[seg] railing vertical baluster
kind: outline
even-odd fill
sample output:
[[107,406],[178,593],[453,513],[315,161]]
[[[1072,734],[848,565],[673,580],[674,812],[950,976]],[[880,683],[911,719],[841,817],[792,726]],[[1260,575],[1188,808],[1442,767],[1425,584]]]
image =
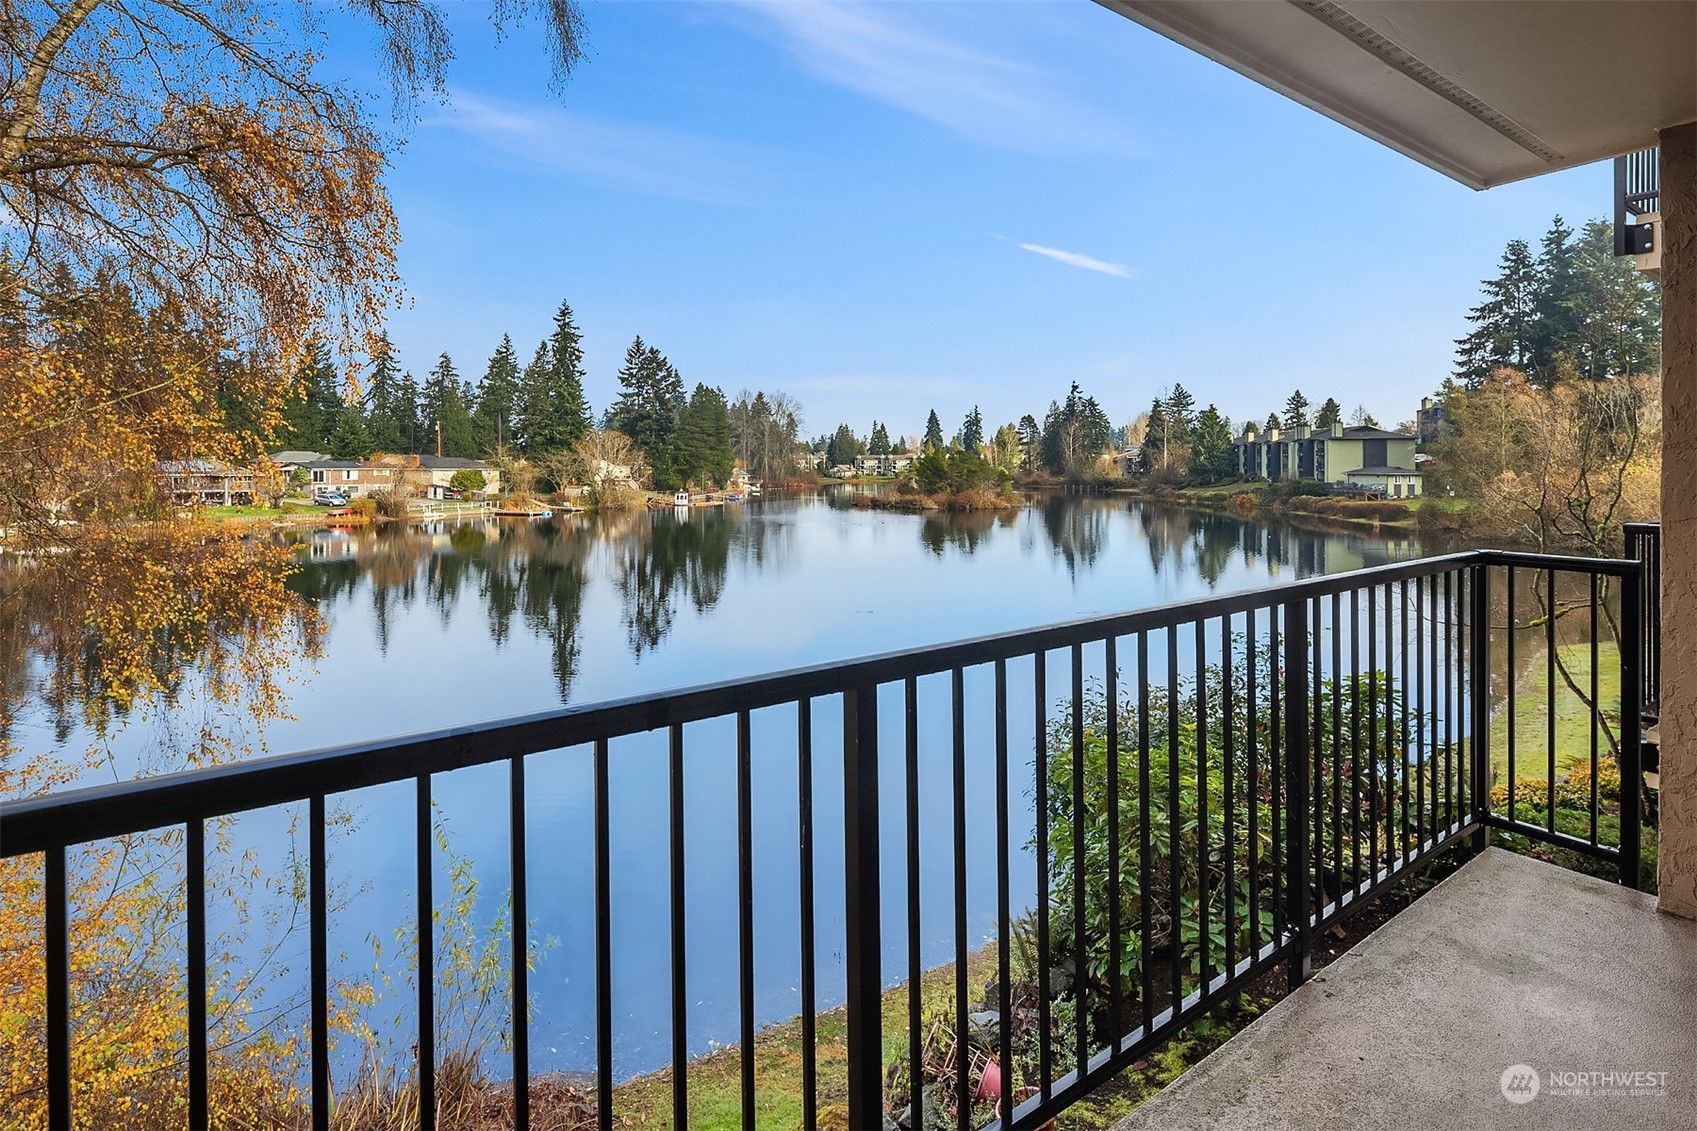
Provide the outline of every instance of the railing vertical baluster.
[[736,764],[738,839],[738,865],[739,1034],[741,1111],[746,1125],[753,1126],[756,1108],[755,981],[753,905],[752,787],[750,715],[745,708],[737,713]]
[[206,911],[205,872],[205,822],[197,818],[187,822],[185,827],[186,973],[188,1044],[188,1122],[191,1129],[210,1127],[208,1103]]
[[1010,823],[1008,790],[1009,760],[1007,725],[1007,683],[1006,660],[997,659],[994,666],[995,696],[996,823],[997,863],[998,983],[999,1053],[1001,1089],[999,1112],[1005,1121],[1010,1118],[1014,1107],[1013,1096],[1011,961],[1010,935],[1011,931],[1010,885],[1009,880]]
[[1154,1015],[1153,994],[1150,879],[1154,873],[1152,856],[1149,697],[1150,680],[1148,638],[1146,632],[1139,632],[1136,637],[1138,704],[1139,881],[1140,989],[1142,1024],[1145,1034],[1152,1027]]
[[1516,820],[1516,761],[1517,693],[1518,675],[1516,657],[1516,642],[1518,634],[1515,567],[1507,566],[1505,583],[1507,610],[1507,626],[1505,648],[1506,673],[1505,678],[1507,711],[1506,734],[1507,814],[1510,820]]
[[[1361,728],[1362,721],[1360,653],[1361,639],[1360,627],[1361,595],[1358,591],[1351,595],[1349,620],[1350,658],[1349,728],[1350,764],[1349,784],[1351,800],[1350,817],[1351,857],[1349,871],[1349,888],[1358,895],[1362,875],[1361,808]],[[1341,670],[1337,677],[1341,681]]]
[[1379,819],[1381,799],[1379,766],[1388,744],[1381,740],[1379,721],[1380,674],[1378,643],[1378,586],[1370,586],[1367,591],[1367,620],[1368,752],[1369,800],[1368,804],[1369,860],[1368,876],[1371,886],[1376,888],[1381,860]]
[[1245,705],[1246,709],[1247,827],[1248,849],[1247,856],[1249,894],[1248,955],[1252,958],[1256,956],[1261,946],[1260,923],[1261,895],[1259,857],[1260,761],[1259,710],[1257,696],[1257,659],[1256,610],[1252,607],[1246,610],[1246,670]]
[[1053,1076],[1051,1043],[1049,1039],[1051,1011],[1049,884],[1049,792],[1047,750],[1047,705],[1046,684],[1047,652],[1040,651],[1034,654],[1034,695],[1035,725],[1034,779],[1037,859],[1036,880],[1038,975],[1039,992],[1038,1009],[1038,1029],[1045,1037],[1038,1042],[1039,1091],[1043,1100],[1049,1097]]
[[1480,853],[1489,845],[1489,831],[1485,823],[1489,805],[1490,731],[1490,678],[1489,607],[1490,580],[1489,567],[1483,563],[1469,567],[1470,623],[1469,661],[1470,723],[1472,738],[1469,744],[1472,771],[1469,804],[1469,820],[1476,825],[1472,840],[1472,849]]
[[1433,651],[1442,655],[1434,657],[1442,676],[1435,678],[1434,691],[1440,697],[1442,716],[1442,742],[1439,751],[1443,819],[1435,834],[1435,840],[1447,833],[1454,823],[1452,764],[1454,712],[1452,690],[1456,666],[1452,652],[1455,624],[1451,571],[1445,571],[1440,578],[1434,580],[1434,615],[1436,620],[1437,588],[1441,580],[1442,600],[1442,631]]
[[1198,986],[1204,991],[1210,979],[1210,846],[1208,794],[1208,711],[1206,681],[1206,620],[1198,617],[1194,624],[1194,682],[1197,795],[1197,923],[1198,927],[1197,968]]
[[1621,883],[1636,890],[1641,886],[1641,814],[1642,666],[1643,631],[1640,578],[1629,574],[1621,586],[1622,593],[1620,658],[1621,714],[1618,768],[1620,772],[1620,861]]
[[1427,779],[1427,737],[1429,730],[1426,714],[1426,674],[1425,641],[1427,634],[1424,599],[1425,579],[1416,579],[1414,588],[1415,660],[1414,667],[1416,675],[1415,692],[1417,700],[1414,756],[1416,768],[1415,846],[1414,853],[1418,857],[1427,838],[1426,811]]
[[72,1092],[71,1061],[69,916],[66,850],[61,844],[44,851],[44,943],[46,1015],[48,1126],[53,1131],[72,1128]]
[[330,1118],[331,1089],[328,1038],[328,1015],[329,1011],[326,832],[325,797],[316,793],[309,800],[308,824],[309,856],[308,876],[309,902],[310,1028],[311,1057],[310,1066],[314,1127],[328,1129]]
[[435,1073],[435,1009],[433,855],[434,832],[430,773],[417,775],[415,782],[415,858],[416,872],[418,979],[418,1013],[417,1070],[419,1089],[419,1118],[422,1129],[434,1128],[436,1116]]
[[1546,571],[1547,604],[1546,613],[1546,690],[1547,820],[1548,832],[1556,832],[1556,763],[1557,717],[1556,713],[1557,647],[1556,624],[1558,609],[1557,575],[1552,568]]
[[1221,617],[1221,659],[1222,771],[1223,783],[1222,814],[1224,825],[1223,835],[1224,951],[1222,957],[1224,973],[1230,978],[1236,967],[1238,928],[1236,889],[1236,859],[1237,847],[1234,833],[1236,824],[1235,763],[1237,752],[1235,734],[1232,617],[1228,614]]
[[[511,895],[511,917],[510,928],[512,999],[511,1005],[514,1124],[516,1131],[526,1131],[529,1125],[529,1039],[527,845],[524,758],[521,754],[509,761],[509,816]],[[674,930],[680,921],[674,920]]]
[[875,1128],[883,1126],[881,1020],[881,941],[880,934],[877,688],[871,683],[843,692],[843,714],[846,964],[846,996],[848,1071],[847,1126],[857,1128]]
[[1285,889],[1287,862],[1287,828],[1291,814],[1302,812],[1302,800],[1292,795],[1284,774],[1284,718],[1287,713],[1283,672],[1284,636],[1290,626],[1281,620],[1282,607],[1268,606],[1267,692],[1269,701],[1268,764],[1272,856],[1271,883],[1271,902],[1274,913],[1273,941],[1280,943],[1292,928],[1283,918],[1289,910]]
[[[967,831],[963,669],[956,667],[951,670],[952,760],[953,777],[952,800],[954,840],[954,864],[955,1020],[957,1033],[968,1032],[969,994],[967,971]],[[972,1109],[969,1081],[970,1057],[956,1055],[956,1095],[963,1098],[956,1104],[959,1131],[970,1131]]]
[[1123,1004],[1123,940],[1121,918],[1121,873],[1119,809],[1119,723],[1117,639],[1110,635],[1104,641],[1105,673],[1104,699],[1107,707],[1106,728],[1106,791],[1108,850],[1108,901],[1110,969],[1109,974],[1109,1005],[1111,1020],[1112,1049],[1116,1053],[1121,1049],[1124,1031]]
[[1445,670],[1444,680],[1445,716],[1444,726],[1445,790],[1445,834],[1460,820],[1457,810],[1463,775],[1458,756],[1458,745],[1463,722],[1455,716],[1462,694],[1461,683],[1465,667],[1460,661],[1461,640],[1458,635],[1460,624],[1459,608],[1465,599],[1462,574],[1458,571],[1446,571],[1443,577],[1446,625],[1443,639]]
[[614,1125],[613,1094],[614,1079],[612,1009],[609,772],[609,741],[601,737],[594,743],[593,764],[593,805],[595,941],[596,1089],[597,1124],[601,1131],[611,1131]]
[[1165,634],[1167,667],[1166,730],[1168,764],[1166,810],[1168,831],[1169,894],[1171,902],[1169,917],[1170,929],[1169,963],[1171,1006],[1176,1020],[1183,998],[1183,931],[1185,919],[1182,907],[1182,871],[1181,862],[1182,840],[1180,723],[1177,625],[1168,625]]
[[1331,654],[1330,678],[1331,718],[1330,754],[1331,770],[1331,843],[1336,889],[1340,907],[1345,878],[1344,845],[1341,714],[1342,702],[1342,616],[1341,594],[1334,592],[1331,598],[1330,622]]
[[1311,882],[1310,827],[1305,812],[1309,789],[1310,723],[1307,703],[1310,623],[1308,600],[1296,599],[1284,603],[1283,667],[1283,695],[1287,698],[1283,759],[1287,798],[1294,801],[1287,824],[1286,873],[1286,924],[1293,937],[1287,965],[1288,984],[1293,990],[1308,980],[1311,970],[1310,886]]
[[918,713],[917,679],[910,676],[904,681],[907,871],[908,1026],[910,1089],[915,1111],[920,1110],[925,1083],[922,1002],[923,957],[921,943],[921,880]]
[[[1071,858],[1073,878],[1073,990],[1075,1021],[1075,1068],[1081,1075],[1089,1062],[1088,957],[1086,947],[1087,914],[1086,901],[1088,870],[1085,859],[1084,714],[1083,647],[1074,643],[1070,654],[1072,702],[1070,738],[1071,818],[1072,833]],[[964,850],[964,834],[956,849]],[[964,908],[962,904],[962,924],[964,929]]]
[[[1588,838],[1591,845],[1596,846],[1598,842],[1598,797],[1599,739],[1601,708],[1599,685],[1599,641],[1601,625],[1599,610],[1599,576],[1594,573],[1589,576],[1590,698],[1591,709],[1589,713],[1590,763],[1589,834]],[[1623,719],[1623,726],[1631,721]]]
[[800,989],[802,1056],[802,1098],[804,1131],[816,1131],[818,1120],[818,1090],[817,1085],[815,927],[812,722],[810,697],[797,702],[798,756],[798,812],[800,955]]
[[670,854],[669,885],[670,912],[671,1038],[673,1131],[685,1131],[689,1120],[688,1089],[688,1011],[685,804],[684,732],[682,724],[673,724],[668,730],[668,841]]

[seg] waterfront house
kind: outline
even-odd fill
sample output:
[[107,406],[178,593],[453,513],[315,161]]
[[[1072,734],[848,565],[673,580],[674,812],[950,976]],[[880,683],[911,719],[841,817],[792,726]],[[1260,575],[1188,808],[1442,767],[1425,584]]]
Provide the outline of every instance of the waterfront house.
[[255,475],[252,469],[238,468],[212,460],[193,459],[163,462],[159,465],[169,497],[177,505],[247,505],[254,501]]
[[906,472],[912,464],[914,457],[904,453],[891,453],[880,455],[864,455],[856,457],[853,464],[853,473],[862,476],[873,476],[892,477]]
[[1330,485],[1383,493],[1390,497],[1412,497],[1421,494],[1422,475],[1415,465],[1416,436],[1369,426],[1348,426],[1338,423],[1325,430],[1304,425],[1291,430],[1272,429],[1262,434],[1251,424],[1233,444],[1237,474],[1274,481],[1285,479],[1309,479]]

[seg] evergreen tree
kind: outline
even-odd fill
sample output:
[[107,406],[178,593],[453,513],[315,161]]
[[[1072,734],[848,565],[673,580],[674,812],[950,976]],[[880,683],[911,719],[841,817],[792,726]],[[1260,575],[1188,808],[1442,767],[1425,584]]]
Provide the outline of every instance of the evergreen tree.
[[475,458],[478,454],[475,424],[465,402],[463,387],[449,355],[444,352],[424,384],[420,394],[424,450],[428,454],[436,454],[437,429],[440,428],[441,456]]
[[397,425],[403,441],[395,451],[417,453],[421,451],[422,430],[420,424],[420,386],[410,371],[405,371],[398,381],[394,412]]
[[1172,429],[1167,413],[1167,403],[1164,397],[1157,395],[1153,400],[1149,413],[1140,457],[1143,470],[1149,472],[1165,470],[1168,466],[1169,440],[1172,436]]
[[1270,435],[1273,431],[1281,428],[1281,423],[1277,414],[1270,413],[1263,426],[1263,435]]
[[1175,384],[1165,403],[1169,425],[1179,434],[1187,438],[1195,425],[1196,418],[1194,397],[1180,384]]
[[[570,447],[591,427],[593,417],[587,401],[583,384],[584,376],[581,334],[573,319],[573,314],[567,302],[563,300],[554,318],[555,328],[549,340],[549,364],[548,379],[551,413],[551,440],[557,447]],[[678,395],[681,400],[681,380]]]
[[683,406],[683,385],[681,377],[660,350],[646,345],[638,335],[627,351],[625,362],[618,374],[622,391],[607,415],[609,427],[626,434],[645,454],[657,489],[667,490],[681,485],[676,462],[675,443],[679,414]]
[[729,408],[721,390],[698,383],[679,417],[676,445],[678,477],[685,483],[722,485],[728,482],[734,469],[735,457]]
[[486,453],[503,450],[513,441],[512,424],[517,412],[518,397],[522,374],[510,336],[503,335],[502,341],[490,359],[478,388],[476,417],[477,433],[480,448]]
[[1537,265],[1525,240],[1511,240],[1503,255],[1498,276],[1481,282],[1487,299],[1469,312],[1466,319],[1476,327],[1457,342],[1456,375],[1470,388],[1477,388],[1490,371],[1505,365],[1528,373],[1537,352],[1536,313],[1539,289]]
[[1576,298],[1584,285],[1578,269],[1578,247],[1573,241],[1574,231],[1557,215],[1540,243],[1533,297],[1532,353],[1529,374],[1536,383],[1550,384],[1559,358],[1570,351],[1576,320]]
[[1296,389],[1287,400],[1283,417],[1283,427],[1289,431],[1310,424],[1309,414],[1310,404],[1300,391]]
[[1569,301],[1571,317],[1569,336],[1564,354],[1582,376],[1598,380],[1656,371],[1660,366],[1660,296],[1658,287],[1638,270],[1631,259],[1612,255],[1612,228],[1607,222],[1593,221],[1587,224],[1576,251],[1576,288]]
[[374,450],[394,453],[411,451],[410,421],[407,416],[413,410],[411,404],[402,405],[404,391],[392,344],[385,332],[380,335],[378,345],[372,356],[371,372],[367,382],[368,415],[366,431]]
[[1021,450],[1020,468],[1027,473],[1034,471],[1041,456],[1042,432],[1034,416],[1027,414],[1022,416],[1017,426],[1019,442]]
[[278,443],[285,449],[320,451],[327,449],[330,436],[340,422],[343,403],[340,391],[341,383],[327,348],[321,341],[310,346],[298,373],[296,394],[282,408],[283,423],[278,432]]
[[892,450],[891,443],[885,425],[879,421],[874,421],[868,448],[868,454],[881,456],[890,454]]
[[847,423],[842,423],[827,442],[825,457],[828,466],[852,465],[854,460],[863,453],[863,446]]
[[1215,405],[1210,404],[1198,415],[1192,432],[1190,466],[1191,475],[1205,482],[1218,482],[1231,478],[1235,473],[1235,462],[1232,448],[1233,436],[1230,420],[1219,413]]
[[338,421],[328,441],[328,453],[334,458],[342,460],[362,460],[371,456],[374,450],[361,413],[357,407],[345,404],[339,414]]
[[979,408],[976,404],[969,414],[965,417],[961,431],[961,446],[967,452],[977,454],[981,451],[984,439],[983,419]]
[[1103,451],[1110,446],[1112,427],[1108,417],[1094,398],[1084,395],[1077,383],[1073,381],[1064,404],[1052,405],[1043,427],[1042,458],[1045,467],[1055,473],[1070,476],[1078,476],[1089,470]]
[[1313,422],[1316,430],[1329,431],[1333,425],[1341,422],[1342,418],[1341,406],[1335,399],[1329,397],[1321,407]]
[[942,448],[945,442],[937,412],[933,408],[929,414],[921,448]]

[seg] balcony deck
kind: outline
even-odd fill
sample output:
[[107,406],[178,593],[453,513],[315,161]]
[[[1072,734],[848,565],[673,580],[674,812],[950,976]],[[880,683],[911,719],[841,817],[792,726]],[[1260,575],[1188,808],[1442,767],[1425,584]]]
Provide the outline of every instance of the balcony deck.
[[[1654,897],[1493,848],[1400,913],[1118,1125],[1116,1131],[1445,1128],[1687,1130],[1697,1124],[1697,924],[1657,914]],[[1666,1086],[1641,1095],[1560,1095],[1549,1072],[1666,1072]],[[1509,1103],[1501,1088],[1503,1070],[1514,1063],[1534,1067],[1542,1076],[1540,1093],[1526,1103]]]

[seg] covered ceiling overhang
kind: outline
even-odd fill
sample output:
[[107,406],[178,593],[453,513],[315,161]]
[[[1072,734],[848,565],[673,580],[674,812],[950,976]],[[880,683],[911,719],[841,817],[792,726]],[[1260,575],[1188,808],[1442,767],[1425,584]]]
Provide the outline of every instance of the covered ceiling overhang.
[[1659,130],[1697,120],[1697,0],[1096,0],[1102,4],[1473,188],[1484,188],[1655,146]]

